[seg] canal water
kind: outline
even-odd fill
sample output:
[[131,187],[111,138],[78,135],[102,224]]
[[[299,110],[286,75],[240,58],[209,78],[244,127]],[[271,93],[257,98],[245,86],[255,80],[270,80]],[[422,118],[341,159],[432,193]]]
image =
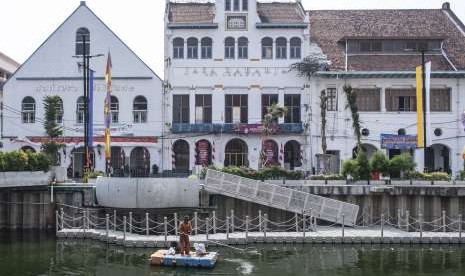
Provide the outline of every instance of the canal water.
[[381,276],[386,275],[465,275],[465,247],[444,245],[438,246],[360,246],[268,245],[255,247],[261,255],[246,255],[230,249],[214,248],[220,252],[220,261],[214,270],[150,267],[148,263],[149,256],[153,250],[147,249],[126,249],[93,241],[63,240],[56,240],[54,236],[41,233],[0,233],[0,275],[100,275],[104,276],[145,275],[262,275],[270,276],[297,275],[367,275]]

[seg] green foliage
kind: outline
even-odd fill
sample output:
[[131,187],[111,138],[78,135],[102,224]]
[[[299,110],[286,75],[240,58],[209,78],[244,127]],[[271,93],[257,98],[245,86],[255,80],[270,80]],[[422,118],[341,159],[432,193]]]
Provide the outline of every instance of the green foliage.
[[342,174],[345,178],[346,177],[350,174],[353,178],[356,173],[358,165],[358,163],[356,160],[352,159],[348,160],[346,160],[343,162],[342,169]]
[[46,96],[43,101],[45,113],[45,118],[43,125],[48,137],[53,138],[60,137],[63,133],[62,127],[58,125],[57,120],[60,111],[60,107],[62,102],[60,96]]
[[52,163],[50,159],[46,154],[42,153],[35,153],[28,151],[13,151],[11,152],[0,152],[0,172],[25,171],[48,171]]
[[460,172],[458,178],[459,180],[464,181],[465,181],[465,170],[461,171]]
[[60,143],[58,143],[54,141],[51,141],[44,143],[41,145],[41,149],[45,154],[49,156],[50,160],[52,161],[52,165],[56,166],[59,165],[59,151],[64,145]]
[[295,63],[291,65],[291,70],[296,71],[297,71],[300,76],[305,76],[309,78],[313,77],[318,71],[325,71],[328,67],[329,64],[326,56],[318,53],[314,53],[306,57],[300,62]]
[[326,116],[327,106],[327,99],[326,91],[322,90],[320,94],[320,102],[321,122],[321,136],[322,142],[321,140],[322,150],[322,154],[326,154],[327,148],[326,130],[327,122]]
[[360,151],[357,155],[356,162],[357,160],[358,167],[357,165],[356,176],[357,180],[370,180],[371,176],[371,172],[370,163],[367,155],[364,151]]
[[451,177],[448,173],[442,172],[425,173],[414,171],[410,171],[405,174],[405,178],[406,178],[414,180],[435,181],[450,181]]
[[311,177],[311,180],[325,180],[329,181],[334,180],[343,180],[347,179],[342,175],[338,174],[329,174],[327,175],[316,175]]
[[100,171],[92,171],[90,172],[89,172],[87,176],[88,176],[89,179],[96,179],[97,177],[105,175],[104,174],[104,172]]
[[346,95],[347,101],[346,109],[349,108],[351,113],[352,121],[353,132],[357,142],[357,146],[360,152],[361,150],[361,127],[360,116],[358,110],[357,104],[356,103],[357,97],[356,93],[351,86],[344,86],[344,88],[343,89]]
[[407,153],[403,153],[392,158],[389,162],[389,171],[391,175],[396,174],[400,174],[401,178],[402,178],[404,173],[406,172],[413,171],[416,166],[416,164],[413,159],[411,155]]
[[373,172],[378,172],[385,176],[388,175],[389,171],[389,161],[385,154],[381,151],[377,151],[372,157],[370,161],[370,166]]
[[304,178],[303,172],[293,171],[288,171],[278,166],[266,167],[259,170],[258,171],[247,167],[242,167],[230,166],[220,169],[214,166],[210,166],[210,167],[203,169],[199,178],[204,179],[206,174],[207,169],[211,169],[247,178],[258,180],[284,179],[291,180],[300,180]]

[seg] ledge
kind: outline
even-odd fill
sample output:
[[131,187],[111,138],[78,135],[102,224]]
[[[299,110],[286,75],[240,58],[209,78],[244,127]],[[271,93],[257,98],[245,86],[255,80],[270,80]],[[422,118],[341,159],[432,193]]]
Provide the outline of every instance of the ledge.
[[[214,133],[212,134],[220,133],[243,134],[261,134],[261,130],[262,126],[261,124],[215,124],[173,124],[171,131],[173,134],[188,133]],[[275,127],[272,134],[290,134],[294,133],[298,134],[304,132],[303,123],[290,123],[288,124],[280,124]]]

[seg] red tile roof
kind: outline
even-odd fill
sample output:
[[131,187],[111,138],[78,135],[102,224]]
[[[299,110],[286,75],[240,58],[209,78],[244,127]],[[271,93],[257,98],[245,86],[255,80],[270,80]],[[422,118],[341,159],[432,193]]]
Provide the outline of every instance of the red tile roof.
[[304,12],[300,4],[295,2],[283,3],[275,2],[273,3],[257,3],[257,12],[263,24],[264,23],[303,23],[305,18]]
[[169,5],[169,12],[168,16],[169,22],[174,23],[212,23],[214,19],[215,15],[215,3],[172,3],[172,1]]
[[[399,39],[444,38],[444,49],[452,63],[459,69],[465,69],[465,39],[464,30],[460,30],[460,21],[456,26],[449,16],[455,16],[449,9],[433,9],[431,10],[332,10],[310,11],[310,23],[311,41],[318,44],[331,61],[330,70],[345,70],[345,45],[339,42],[345,38]],[[418,56],[395,55],[385,56],[352,56],[348,58],[348,70],[372,71],[384,71],[393,70],[397,71],[410,70],[422,62]],[[445,57],[439,56],[427,56],[433,63],[433,70],[452,70]]]

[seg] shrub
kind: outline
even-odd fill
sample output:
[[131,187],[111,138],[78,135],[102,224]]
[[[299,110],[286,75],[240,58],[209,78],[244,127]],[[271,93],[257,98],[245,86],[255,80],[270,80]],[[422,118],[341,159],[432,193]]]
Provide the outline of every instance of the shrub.
[[358,162],[356,160],[350,159],[352,160],[347,160],[343,162],[342,170],[342,174],[345,178],[346,177],[350,174],[353,178],[358,166]]
[[393,158],[389,161],[389,171],[391,175],[395,174],[399,175],[402,179],[404,174],[406,172],[412,171],[416,166],[412,156],[411,155],[407,153],[403,153],[403,154],[398,155]]
[[356,172],[354,179],[359,180],[370,180],[371,176],[371,172],[370,163],[368,159],[367,155],[364,151],[360,151],[357,155],[357,156],[356,160],[358,164]]
[[345,177],[343,175],[337,174],[330,174],[328,175],[316,175],[311,177],[311,180],[325,180],[329,181],[334,180],[345,180]]
[[222,172],[239,176],[256,180],[278,179],[299,180],[304,178],[303,172],[293,171],[287,171],[280,167],[275,166],[271,167],[266,167],[257,171],[253,169],[246,167],[242,167],[230,166],[219,169],[214,166],[210,166],[203,169],[200,175],[200,178],[203,179],[205,178],[207,169],[217,170]]
[[389,171],[389,161],[386,156],[382,151],[377,151],[372,157],[370,161],[370,166],[373,172],[377,172],[380,173],[385,176],[388,175]]
[[464,181],[465,181],[465,170],[461,171],[460,172],[458,178],[459,180]]
[[412,171],[410,171],[405,174],[406,179],[407,178],[413,180],[435,181],[450,181],[452,177],[448,174],[444,172],[423,173],[422,172]]
[[97,177],[105,175],[104,174],[104,172],[100,171],[91,171],[93,172],[89,172],[88,177],[88,178],[92,179],[96,179]]
[[48,171],[52,165],[52,161],[46,154],[42,153],[34,153],[29,151],[25,152],[21,151],[14,151],[12,152],[0,152],[0,172],[19,171]]

